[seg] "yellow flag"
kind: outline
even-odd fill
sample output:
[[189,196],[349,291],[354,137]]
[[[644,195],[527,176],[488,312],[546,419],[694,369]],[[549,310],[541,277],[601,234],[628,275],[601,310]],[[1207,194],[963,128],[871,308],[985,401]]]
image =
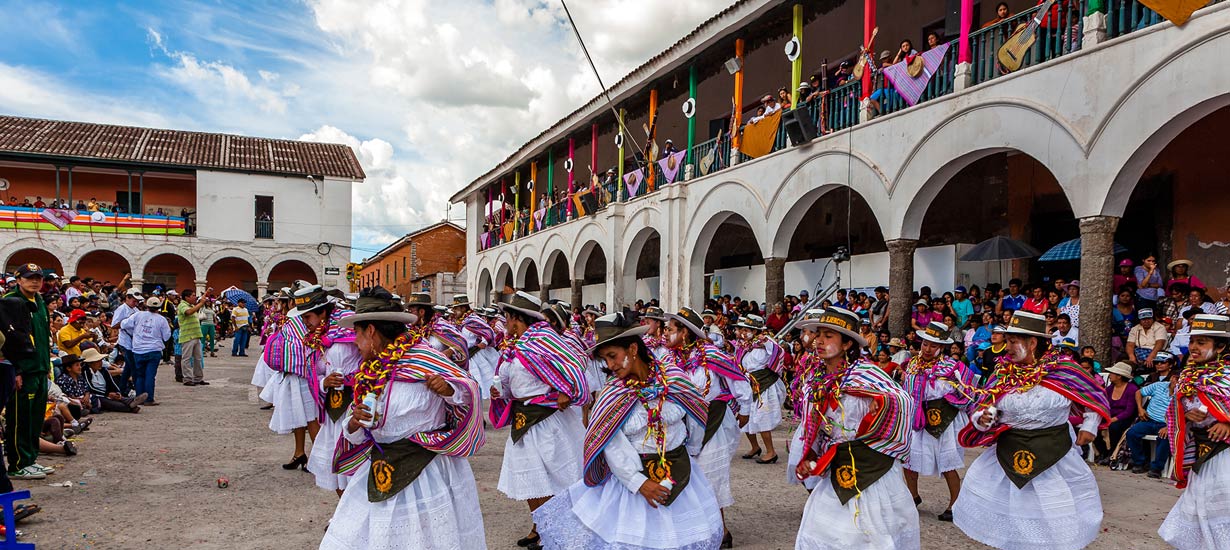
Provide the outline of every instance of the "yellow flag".
[[743,138],[741,146],[741,152],[750,157],[757,158],[765,155],[771,152],[776,138],[781,116],[781,109],[756,122],[748,124],[743,131]]
[[1186,23],[1193,13],[1197,10],[1202,8],[1208,4],[1210,0],[1140,0],[1140,3],[1151,9],[1178,27]]

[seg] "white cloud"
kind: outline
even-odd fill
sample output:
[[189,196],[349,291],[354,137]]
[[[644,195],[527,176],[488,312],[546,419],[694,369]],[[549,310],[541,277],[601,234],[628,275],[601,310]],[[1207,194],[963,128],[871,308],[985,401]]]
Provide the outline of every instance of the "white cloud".
[[4,105],[4,113],[8,114],[41,118],[79,120],[84,119],[94,122],[164,127],[172,125],[167,118],[156,112],[123,100],[74,88],[71,84],[37,70],[0,63],[0,105]]
[[258,69],[259,82],[253,82],[242,70],[221,61],[203,61],[190,53],[172,50],[166,46],[165,36],[151,27],[148,31],[149,40],[156,49],[175,62],[172,66],[159,68],[158,72],[162,77],[196,97],[200,102],[225,111],[229,114],[245,111],[247,107],[254,106],[262,113],[285,114],[287,110],[287,99],[298,95],[299,87],[294,84],[276,88],[272,85],[279,77],[276,73]]

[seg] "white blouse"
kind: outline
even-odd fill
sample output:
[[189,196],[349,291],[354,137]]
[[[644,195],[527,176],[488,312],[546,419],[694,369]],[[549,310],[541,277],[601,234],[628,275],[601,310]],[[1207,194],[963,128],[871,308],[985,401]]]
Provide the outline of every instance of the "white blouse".
[[750,373],[767,368],[769,367],[770,353],[762,346],[758,346],[747,351],[743,356],[742,361],[742,365],[747,372]]
[[[413,383],[390,381],[376,403],[376,412],[382,416],[374,427],[369,429],[375,441],[379,443],[386,443],[398,441],[416,433],[437,430],[446,424],[446,404],[459,405],[468,402],[468,391],[465,387],[451,384],[455,393],[450,397],[446,398],[431,391],[424,382]],[[353,432],[343,430],[344,435],[351,443],[360,444],[366,440],[365,430],[359,429]],[[348,413],[341,424],[348,426],[352,413]]]
[[335,372],[346,376],[358,371],[363,359],[360,352],[354,343],[347,342],[343,343],[336,343],[329,347],[317,362],[318,384],[321,392],[327,391],[323,384],[325,377]]
[[[633,405],[630,415],[618,433],[614,434],[603,452],[605,458],[615,477],[631,492],[638,492],[641,486],[648,478],[641,473],[642,465],[640,454],[657,454],[656,438],[648,436],[648,413],[644,407],[638,403]],[[704,433],[704,426],[686,414],[683,408],[674,402],[668,401],[663,405],[662,415],[665,437],[665,451],[670,451],[685,443],[689,456],[696,456],[701,450]]]
[[[1183,397],[1181,402],[1185,411],[1200,409],[1205,405],[1198,399],[1200,398],[1194,396],[1192,397]],[[1192,422],[1189,427],[1196,428],[1207,428],[1217,422],[1217,419],[1210,413],[1202,422]]]
[[[858,438],[858,429],[864,418],[870,410],[872,401],[868,398],[842,394],[838,399],[838,406],[825,412],[825,425],[821,428],[829,437],[828,442],[830,446],[854,440]],[[818,456],[828,450],[819,446],[821,437],[811,444]]]
[[515,399],[521,399],[544,395],[551,391],[551,386],[542,381],[529,371],[520,360],[514,359],[510,361],[501,361],[497,371],[501,378],[501,385],[500,390],[502,396],[510,396]]
[[754,398],[750,383],[746,380],[737,381],[726,379],[712,370],[704,368],[697,368],[688,374],[688,378],[700,391],[704,391],[708,381],[709,386],[709,392],[703,396],[706,402],[711,402],[721,394],[721,384],[724,380],[735,400],[742,411],[749,411],[755,409]]
[[[993,424],[1005,424],[1018,429],[1040,429],[1067,424],[1072,403],[1069,399],[1042,385],[1038,385],[1025,392],[1016,392],[1002,396],[996,406],[999,412],[999,417]],[[1077,430],[1097,434],[1100,421],[1099,415],[1091,410],[1083,413],[1083,420]],[[986,411],[978,411],[972,416],[971,421],[977,429],[984,431],[991,428],[982,428],[978,421]]]

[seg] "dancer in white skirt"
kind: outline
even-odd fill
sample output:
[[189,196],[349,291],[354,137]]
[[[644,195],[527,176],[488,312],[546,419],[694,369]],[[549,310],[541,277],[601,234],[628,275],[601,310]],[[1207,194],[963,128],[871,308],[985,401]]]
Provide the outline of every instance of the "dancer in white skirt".
[[354,550],[485,549],[486,542],[477,489],[468,459],[485,443],[477,387],[467,372],[426,343],[422,333],[405,329],[414,319],[386,289],[364,289],[355,305],[358,313],[343,319],[344,326],[353,326],[364,363],[356,375],[355,400],[343,422],[344,428],[336,453],[334,469],[338,474],[354,474],[338,504],[320,548],[330,550]]
[[664,336],[665,316],[664,312],[660,307],[652,306],[648,306],[644,310],[640,320],[641,324],[647,327],[647,331],[643,336],[643,340],[648,347],[651,354],[656,358],[660,360],[667,356],[667,352]]
[[[586,377],[591,391],[595,394],[605,385],[608,377],[605,371],[605,361],[589,357],[586,372]],[[595,325],[596,319],[602,316],[601,312],[591,307],[587,307],[583,312],[583,323],[581,327],[580,335],[586,349],[591,348],[596,342],[596,336]],[[592,406],[592,402],[585,407],[586,414]]]
[[804,423],[803,441],[805,452],[795,471],[800,480],[819,475],[820,480],[806,502],[795,548],[803,550],[894,549],[920,549],[919,517],[904,481],[902,463],[910,453],[909,420],[914,406],[911,398],[877,366],[859,357],[865,341],[858,333],[858,317],[848,310],[831,307],[817,317],[801,319],[796,327],[816,331],[814,349],[823,366],[810,383],[810,396]]
[[[280,331],[287,319],[285,313],[289,309],[288,305],[290,301],[289,288],[283,288],[276,296],[265,316],[262,328],[263,345],[268,345],[268,341],[276,333]],[[252,385],[262,389],[267,385],[274,372],[267,364],[263,352],[256,364],[251,381]],[[261,407],[262,411],[273,408],[272,403]]]
[[[518,291],[499,304],[507,317],[507,333],[499,366],[496,373],[497,385],[491,389],[492,400],[488,415],[495,428],[511,425],[512,432],[506,444],[497,488],[511,499],[526,500],[532,513],[553,496],[565,490],[581,478],[583,427],[580,409],[591,397],[584,374],[585,358],[549,326],[541,312],[542,304],[530,294]],[[516,543],[531,549],[538,548],[539,538],[536,527]]]
[[1199,314],[1192,320],[1189,364],[1179,373],[1175,386],[1175,394],[1167,414],[1167,429],[1175,463],[1174,476],[1183,492],[1157,532],[1164,540],[1180,550],[1209,550],[1230,548],[1230,452],[1225,452],[1230,443],[1230,364],[1225,356],[1230,350],[1230,319],[1225,316]]
[[621,314],[611,314],[598,320],[598,342],[593,354],[604,359],[615,377],[602,389],[585,441],[585,477],[554,497],[534,513],[544,549],[565,550],[714,549],[720,542],[723,533],[719,508],[702,470],[693,466],[690,456],[700,451],[705,430],[706,405],[698,390],[679,369],[650,355],[641,337],[648,327],[635,325]]
[[415,315],[418,319],[415,325],[417,330],[426,331],[426,335],[430,344],[443,353],[456,363],[464,367],[468,366],[469,350],[466,340],[462,335],[460,328],[448,319],[448,310],[442,306],[438,306],[430,294],[425,292],[411,293],[406,299],[405,306],[408,312]]
[[[775,464],[779,458],[774,446],[772,432],[783,420],[782,409],[786,391],[780,376],[785,364],[785,350],[766,333],[764,318],[754,315],[740,317],[737,323],[739,339],[735,344],[735,361],[754,379],[753,390],[756,395],[756,405],[749,415],[750,421],[740,429],[746,435],[751,447],[750,453],[742,455],[742,459],[755,459],[758,464]],[[758,433],[764,446],[763,451],[757,437]]]
[[[748,412],[754,408],[754,399],[748,375],[739,368],[733,357],[721,350],[707,338],[700,315],[690,308],[684,307],[677,313],[667,313],[666,344],[670,352],[668,361],[679,367],[699,390],[707,405],[707,419],[702,447],[699,453],[693,455],[693,465],[701,470],[711,485],[720,508],[727,508],[734,503],[730,480],[731,462],[740,445],[739,428],[749,422]],[[733,547],[733,537],[727,527],[722,540],[722,548]]]
[[[1044,316],[1016,310],[1006,330],[1008,352],[982,389],[978,389],[969,424],[958,435],[963,447],[990,446],[969,466],[960,495],[953,506],[954,522],[968,537],[989,546],[1004,549],[1079,549],[1088,546],[1099,534],[1103,511],[1096,480],[1079,452],[1109,420],[1109,406],[1101,383],[1072,362],[1070,354],[1055,352],[1044,354],[1050,341]],[[1082,418],[1078,434],[1074,433],[1068,417],[1074,412]]]
[[467,295],[455,295],[451,306],[454,318],[454,325],[459,327],[462,336],[465,340],[469,357],[468,369],[472,377],[477,381],[482,392],[482,400],[490,399],[489,390],[498,360],[499,353],[496,348],[495,335],[485,318],[473,310]]
[[293,309],[288,312],[288,320],[279,331],[272,336],[263,352],[264,360],[275,373],[259,397],[275,405],[269,428],[277,434],[294,433],[295,449],[291,462],[283,465],[283,469],[307,468],[305,436],[316,439],[320,427],[319,418],[322,406],[320,384],[323,375],[318,369],[319,358],[323,355],[329,341],[328,331],[340,329],[333,317],[340,313],[332,299],[320,285],[299,286],[291,295]]
[[943,475],[950,493],[950,499],[945,508],[938,516],[939,521],[953,521],[952,505],[957,501],[962,481],[957,471],[964,466],[964,451],[958,440],[958,434],[968,422],[967,409],[971,402],[968,388],[976,387],[976,376],[961,362],[942,353],[953,343],[947,325],[934,321],[915,333],[921,341],[921,351],[904,366],[902,382],[903,389],[910,394],[916,406],[912,414],[910,458],[905,465],[905,479],[916,504],[921,504],[922,499],[918,491],[918,475]]
[[321,410],[318,420],[320,424],[319,432],[314,439],[308,462],[308,470],[314,474],[317,486],[337,492],[340,497],[350,477],[337,475],[333,471],[333,459],[336,447],[345,425],[343,416],[347,413],[354,394],[355,377],[362,361],[360,353],[354,342],[355,336],[350,324],[344,320],[353,313],[336,307],[327,320],[330,324],[322,343],[325,347],[324,353],[315,355],[317,363],[316,368],[321,377],[319,391]]
[[799,337],[804,349],[795,359],[794,377],[788,390],[795,419],[799,423],[789,440],[786,475],[788,485],[801,485],[810,493],[821,479],[813,475],[801,480],[796,473],[797,467],[805,452],[803,440],[805,416],[810,407],[811,382],[823,368],[823,363],[816,354],[815,346],[819,343],[817,328],[809,322],[819,319],[823,314],[824,309],[808,309],[800,319],[809,321],[800,331]]

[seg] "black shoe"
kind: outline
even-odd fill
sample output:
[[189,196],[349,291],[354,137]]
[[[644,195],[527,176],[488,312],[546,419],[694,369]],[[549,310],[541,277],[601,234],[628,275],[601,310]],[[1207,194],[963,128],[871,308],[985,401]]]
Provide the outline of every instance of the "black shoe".
[[1161,472],[1157,470],[1152,470],[1147,473],[1147,477],[1155,479],[1160,479],[1161,475]]
[[762,449],[757,449],[752,452],[741,456],[742,459],[752,459],[757,457],[761,455]]
[[920,496],[915,496],[913,500],[917,508],[923,501],[922,497]]
[[761,464],[776,464],[779,458],[779,455],[775,455],[771,458],[767,459],[756,459],[756,463]]
[[1111,459],[1108,457],[1102,457],[1104,458],[1099,458],[1095,463],[1100,466],[1109,466],[1110,464]]
[[206,381],[202,380],[203,381],[199,381],[195,384],[200,385],[209,385],[211,384]]
[[1139,465],[1135,465],[1131,468],[1131,472],[1135,474],[1140,474],[1148,472],[1149,468],[1147,466]]
[[184,381],[185,380],[181,377],[176,377],[175,380],[176,383],[183,383]]
[[544,547],[539,543],[541,542],[535,542],[525,546],[526,550],[543,550]]
[[307,459],[306,455],[300,455],[300,456],[293,458],[291,462],[281,466],[285,470],[292,470],[296,469],[300,467],[306,467]]
[[724,537],[721,543],[720,548],[725,549],[733,548],[733,538],[731,533],[727,532]]
[[517,547],[527,547],[531,545],[537,545],[540,541],[540,536],[535,532],[530,536],[524,537],[516,541]]
[[182,383],[185,386],[192,387],[198,385],[198,383],[196,382],[190,381],[186,381]]
[[271,403],[264,406],[260,407],[261,410],[272,410],[275,406]]
[[953,522],[953,514],[951,509],[948,509],[938,515],[938,520],[945,522]]

